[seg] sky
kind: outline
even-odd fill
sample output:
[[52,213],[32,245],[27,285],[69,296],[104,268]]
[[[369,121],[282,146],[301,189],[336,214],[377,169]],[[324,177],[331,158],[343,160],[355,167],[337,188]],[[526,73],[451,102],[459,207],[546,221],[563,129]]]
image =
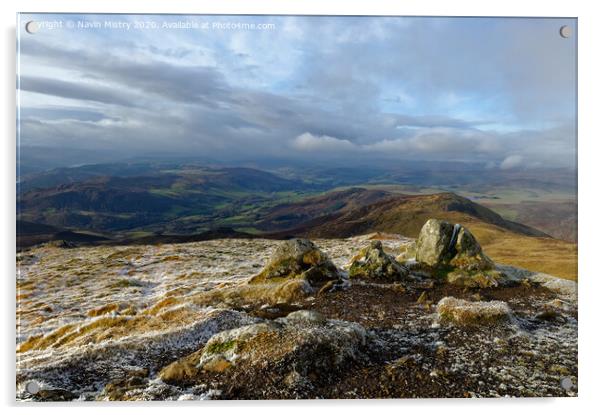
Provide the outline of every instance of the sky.
[[[18,73],[19,141],[24,151],[37,145],[56,151],[78,149],[94,152],[113,151],[122,157],[152,154],[197,156],[226,161],[260,159],[365,162],[419,160],[480,162],[497,169],[575,168],[576,140],[576,20],[570,19],[279,16],[73,15],[20,15],[18,26]],[[572,28],[573,36],[563,39],[558,30],[563,24]],[[28,33],[24,26],[31,21],[38,22],[35,34]]]

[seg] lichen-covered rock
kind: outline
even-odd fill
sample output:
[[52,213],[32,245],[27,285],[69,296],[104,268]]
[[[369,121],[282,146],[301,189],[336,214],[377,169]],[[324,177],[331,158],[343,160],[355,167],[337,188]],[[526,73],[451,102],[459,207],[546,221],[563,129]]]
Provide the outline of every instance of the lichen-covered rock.
[[451,297],[445,297],[438,302],[437,307],[437,312],[440,321],[449,323],[460,326],[470,326],[481,325],[490,326],[511,321],[512,316],[512,312],[509,306],[504,301],[468,301]]
[[211,337],[204,347],[183,358],[176,361],[163,368],[159,373],[159,378],[165,382],[175,384],[188,384],[201,375],[202,371],[218,372],[222,372],[231,366],[232,362],[236,359],[236,352],[241,345],[250,338],[257,335],[262,332],[275,329],[276,325],[273,323],[258,323],[220,332]]
[[393,257],[384,252],[381,241],[371,241],[370,245],[362,249],[352,260],[349,270],[349,276],[352,278],[360,278],[377,280],[382,281],[398,281],[408,276],[409,273],[407,269],[396,261]]
[[450,254],[453,247],[452,241],[452,237],[454,233],[454,225],[442,220],[430,219],[423,225],[416,242],[416,260],[434,268],[447,264],[451,258]]
[[340,279],[341,275],[339,271],[326,254],[316,247],[314,243],[306,239],[292,239],[282,243],[275,251],[272,255],[268,263],[261,272],[250,280],[251,284],[282,281],[284,279],[292,279],[297,278],[306,280],[313,286],[318,286],[328,281]]
[[315,293],[329,283],[342,282],[344,276],[324,252],[319,249],[314,243],[306,239],[291,239],[280,244],[271,256],[267,264],[260,273],[256,275],[249,280],[248,288],[254,287],[254,290],[248,290],[243,287],[236,287],[229,291],[229,294],[240,297],[236,302],[252,303],[260,299],[271,304],[288,304],[297,303],[310,295]]
[[239,354],[250,339],[255,338],[261,334],[279,329],[279,326],[275,323],[272,322],[268,323],[260,323],[231,330],[222,332],[215,335],[211,338],[204,348],[199,361],[197,367],[210,371],[223,371],[233,364],[240,357]]
[[[345,362],[359,357],[359,347],[365,342],[366,332],[359,324],[336,320],[328,320],[316,312],[299,311],[271,322],[255,324],[219,333],[213,336],[202,349],[170,365],[161,372],[163,381],[178,384],[189,384],[202,381],[204,375],[218,372],[227,375],[252,375],[254,371],[273,370],[273,376],[282,377],[283,384],[290,379],[292,371],[296,378],[302,379],[311,374],[320,373],[325,377]],[[189,368],[193,366],[193,370],[180,370],[177,376],[166,376],[176,368]],[[290,383],[303,383],[295,381]]]
[[483,252],[481,247],[472,233],[466,228],[460,225],[457,229],[457,234],[450,261],[451,266],[465,270],[488,270],[494,267],[493,261]]
[[466,270],[476,270],[493,269],[494,263],[484,253],[480,245],[470,231],[462,225],[458,224],[453,225],[445,221],[434,219],[429,219],[422,228],[416,243],[416,260],[433,268],[437,268],[449,266]]
[[118,401],[129,400],[129,394],[143,390],[147,385],[149,380],[145,377],[149,374],[147,372],[145,376],[132,376],[125,379],[120,379],[107,384],[103,389],[97,399],[101,400]]
[[286,323],[317,324],[323,324],[327,322],[326,318],[320,313],[314,311],[306,310],[300,310],[288,314],[286,317]]
[[416,243],[416,260],[419,266],[426,266],[440,276],[445,277],[448,283],[454,284],[470,288],[488,288],[511,283],[510,279],[496,268],[494,263],[483,251],[479,243],[469,230],[460,224],[453,225],[445,221],[434,219],[429,219],[422,228]]

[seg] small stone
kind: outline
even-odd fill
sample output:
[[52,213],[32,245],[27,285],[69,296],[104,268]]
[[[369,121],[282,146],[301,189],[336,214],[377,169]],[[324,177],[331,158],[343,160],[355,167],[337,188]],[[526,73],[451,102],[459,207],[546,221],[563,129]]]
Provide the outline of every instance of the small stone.
[[452,297],[445,297],[438,302],[437,309],[440,321],[449,322],[459,326],[482,325],[493,325],[510,321],[512,316],[511,308],[504,302],[500,301],[478,302],[473,302],[459,299]]
[[317,295],[319,297],[323,295],[332,291],[333,291],[335,285],[335,281],[329,281],[323,285],[318,292]]

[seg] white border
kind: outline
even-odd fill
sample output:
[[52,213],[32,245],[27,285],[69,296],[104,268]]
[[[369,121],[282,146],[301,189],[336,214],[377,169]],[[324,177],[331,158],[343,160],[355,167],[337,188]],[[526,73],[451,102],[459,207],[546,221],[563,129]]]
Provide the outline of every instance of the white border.
[[[163,415],[166,411],[204,413],[242,412],[246,413],[304,413],[325,410],[363,413],[371,409],[381,412],[420,411],[436,411],[444,413],[474,413],[543,412],[547,414],[588,411],[601,404],[602,369],[600,309],[602,271],[599,259],[601,244],[600,182],[602,178],[600,142],[600,97],[602,72],[599,49],[602,38],[602,22],[594,1],[564,0],[531,1],[519,0],[489,1],[467,0],[416,1],[356,0],[337,1],[317,0],[294,1],[276,0],[233,0],[220,2],[181,0],[121,0],[113,2],[97,0],[79,1],[6,0],[0,3],[2,24],[2,126],[4,130],[2,172],[2,253],[3,310],[2,327],[2,403],[8,413],[31,413],[38,410],[47,413],[100,413],[108,410],[122,413],[134,409]],[[579,398],[567,399],[474,400],[338,401],[325,402],[210,402],[192,405],[167,403],[148,404],[144,407],[121,404],[113,405],[61,405],[27,406],[14,403],[14,314],[15,306],[14,283],[15,261],[15,30],[16,11],[30,12],[210,13],[223,14],[313,14],[494,16],[547,16],[578,17],[579,33],[579,269],[580,280],[579,365]]]

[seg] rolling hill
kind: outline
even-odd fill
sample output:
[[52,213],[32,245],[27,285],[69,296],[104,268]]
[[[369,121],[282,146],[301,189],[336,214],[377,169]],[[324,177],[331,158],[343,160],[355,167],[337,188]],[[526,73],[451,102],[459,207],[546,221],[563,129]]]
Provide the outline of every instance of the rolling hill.
[[[331,214],[327,214],[317,217],[288,231],[294,234],[302,234],[309,237],[326,238],[337,238],[346,237],[378,231],[397,233],[413,237],[417,236],[423,224],[430,218],[436,217],[442,219],[484,222],[518,234],[529,236],[547,237],[549,235],[530,227],[507,220],[493,211],[468,199],[452,193],[444,193],[429,195],[393,195],[380,192],[380,201],[350,209],[342,209]],[[312,206],[323,198],[310,198],[301,203],[289,205],[289,210],[294,211],[297,206]],[[372,195],[374,191],[367,190],[358,193],[368,192]]]
[[[68,182],[43,188],[36,186],[49,180],[54,183],[57,177],[48,173],[37,177],[33,184],[27,181],[23,183],[22,190],[18,196],[17,208],[21,220],[60,227],[79,228],[103,232],[116,232],[142,228],[152,231],[173,231],[177,233],[191,233],[222,225],[218,220],[235,217],[243,206],[255,206],[274,200],[280,192],[287,195],[312,191],[312,186],[297,180],[283,178],[267,172],[246,168],[204,168],[181,166],[177,169],[157,171],[153,174],[138,176],[99,176],[87,177],[81,181],[71,182],[71,176],[65,178]],[[76,176],[86,175],[91,170],[79,170]]]

